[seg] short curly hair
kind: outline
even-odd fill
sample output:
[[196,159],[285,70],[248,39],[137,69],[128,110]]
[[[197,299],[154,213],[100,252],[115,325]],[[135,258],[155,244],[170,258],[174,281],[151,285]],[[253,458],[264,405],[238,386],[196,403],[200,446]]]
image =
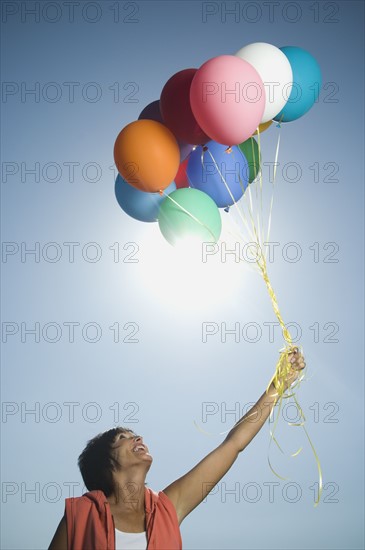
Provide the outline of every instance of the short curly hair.
[[118,461],[112,456],[111,450],[111,446],[118,434],[126,432],[136,435],[134,431],[128,428],[119,426],[99,434],[88,441],[86,446],[78,458],[78,465],[85,485],[89,491],[96,490],[102,490],[107,497],[112,494],[114,487],[112,472],[118,469],[119,465]]

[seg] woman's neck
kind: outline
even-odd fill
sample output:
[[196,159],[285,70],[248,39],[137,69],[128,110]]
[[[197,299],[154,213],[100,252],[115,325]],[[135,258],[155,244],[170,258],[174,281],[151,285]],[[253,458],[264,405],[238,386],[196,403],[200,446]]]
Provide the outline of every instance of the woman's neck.
[[124,475],[115,476],[115,487],[112,495],[106,498],[114,511],[122,514],[139,515],[145,511],[145,475],[140,475],[128,476]]

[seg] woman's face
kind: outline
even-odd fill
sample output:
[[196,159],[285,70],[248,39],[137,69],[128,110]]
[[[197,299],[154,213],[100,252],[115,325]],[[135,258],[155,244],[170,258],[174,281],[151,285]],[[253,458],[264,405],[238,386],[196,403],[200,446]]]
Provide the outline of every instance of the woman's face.
[[134,432],[123,431],[125,432],[118,433],[111,447],[117,460],[122,468],[133,465],[146,463],[151,464],[153,460],[148,448],[143,441],[142,437],[133,433]]

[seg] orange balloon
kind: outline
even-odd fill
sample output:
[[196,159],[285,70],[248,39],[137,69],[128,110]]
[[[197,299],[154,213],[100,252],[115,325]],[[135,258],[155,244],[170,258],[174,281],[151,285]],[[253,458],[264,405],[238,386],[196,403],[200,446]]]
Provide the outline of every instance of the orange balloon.
[[[271,120],[269,121],[268,121],[259,125],[259,128],[260,134],[262,133],[270,127],[273,121]],[[256,130],[253,135],[257,135],[257,130]]]
[[170,130],[161,123],[150,120],[138,120],[127,125],[118,135],[114,147],[114,159],[118,171],[127,182],[141,191],[150,192],[157,192],[168,187],[173,181],[180,166],[180,151],[176,139]]

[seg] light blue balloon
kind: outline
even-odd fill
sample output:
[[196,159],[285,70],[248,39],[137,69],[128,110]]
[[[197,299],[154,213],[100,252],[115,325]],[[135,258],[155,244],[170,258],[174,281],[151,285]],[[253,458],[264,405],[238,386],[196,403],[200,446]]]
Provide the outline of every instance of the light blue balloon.
[[[191,152],[186,171],[191,187],[202,191],[209,195],[220,208],[227,207],[238,201],[242,196],[248,185],[249,168],[246,158],[237,146],[232,146],[231,153],[227,152],[227,146],[218,143],[214,141],[209,141],[205,146],[209,149],[204,151],[205,147],[199,146]],[[231,193],[234,199],[232,201]],[[227,190],[227,185],[230,191]]]
[[283,109],[274,117],[274,121],[289,122],[298,119],[309,111],[318,98],[322,82],[321,70],[315,58],[307,51],[299,47],[287,46],[279,49],[286,55],[290,63],[293,73],[293,87],[291,93],[287,102]]
[[[161,195],[158,193],[150,193],[139,190],[128,183],[118,174],[115,183],[115,193],[118,204],[128,215],[140,221],[147,222],[156,222],[161,203],[166,199],[165,195]],[[164,191],[165,194],[169,194],[176,189],[176,185],[173,181]]]

